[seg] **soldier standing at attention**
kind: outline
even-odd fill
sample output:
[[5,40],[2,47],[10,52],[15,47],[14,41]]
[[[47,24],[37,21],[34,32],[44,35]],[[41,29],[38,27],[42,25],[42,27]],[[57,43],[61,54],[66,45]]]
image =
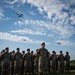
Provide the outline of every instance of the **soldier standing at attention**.
[[25,51],[22,51],[22,60],[21,71],[21,75],[24,75],[25,66],[24,65],[25,53]]
[[14,73],[14,61],[15,51],[13,49],[11,56],[11,75],[15,74]]
[[63,73],[64,73],[64,54],[63,56],[62,51],[60,51],[60,54],[58,56],[58,72]]
[[57,58],[55,54],[55,51],[52,51],[52,55],[50,56],[51,64],[51,69],[52,73],[56,73],[56,60]]
[[14,63],[15,67],[15,74],[16,75],[16,74],[21,75],[21,70],[22,58],[22,54],[20,52],[20,48],[15,49],[18,51],[16,52],[14,57],[15,61]]
[[11,56],[9,52],[9,47],[5,48],[5,53],[3,54],[2,55],[3,66],[3,70],[2,75],[9,75],[10,73],[10,66]]
[[34,57],[34,73],[37,74],[38,72],[38,57],[37,52],[38,54],[38,49],[36,49],[36,53],[34,55],[35,59]]
[[31,73],[34,74],[34,53],[35,52],[31,51]]
[[45,74],[47,74],[49,70],[48,61],[49,56],[47,55],[49,55],[48,52],[48,51],[45,47],[45,43],[43,43],[42,42],[41,47],[38,51],[38,57],[39,55],[38,64],[38,73],[39,71],[40,75]]
[[5,52],[5,50],[2,50],[0,54],[0,75],[2,75],[3,69],[3,65],[2,56]]
[[66,61],[65,66],[65,71],[66,73],[66,69],[69,73],[70,61],[70,57],[69,52],[66,52],[65,59],[65,63]]
[[25,71],[26,75],[28,72],[30,75],[31,71],[31,58],[30,47],[29,49],[28,47],[27,52],[25,56]]

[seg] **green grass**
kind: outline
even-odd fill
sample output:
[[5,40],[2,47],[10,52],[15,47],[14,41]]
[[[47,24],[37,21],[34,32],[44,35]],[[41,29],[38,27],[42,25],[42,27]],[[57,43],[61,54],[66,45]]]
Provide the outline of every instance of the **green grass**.
[[71,60],[70,63],[70,65],[75,66],[75,60]]
[[71,60],[70,63],[70,70],[75,70],[75,60]]

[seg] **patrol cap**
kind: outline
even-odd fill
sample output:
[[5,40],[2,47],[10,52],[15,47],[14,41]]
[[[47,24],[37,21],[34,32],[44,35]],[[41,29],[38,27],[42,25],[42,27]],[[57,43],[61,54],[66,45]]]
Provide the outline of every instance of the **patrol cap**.
[[25,51],[22,51],[22,53],[25,53]]
[[55,51],[52,51],[52,53],[55,53]]
[[59,52],[62,53],[62,51]]
[[2,50],[2,52],[5,52],[5,50]]
[[66,54],[70,53],[68,52],[67,50]]
[[9,50],[9,47],[6,47],[5,50]]
[[44,41],[42,44],[41,42],[41,46],[46,44],[44,43]]
[[33,51],[30,52],[33,53]]
[[28,48],[27,51],[30,51],[30,48]]
[[20,48],[15,49],[18,50],[20,50]]

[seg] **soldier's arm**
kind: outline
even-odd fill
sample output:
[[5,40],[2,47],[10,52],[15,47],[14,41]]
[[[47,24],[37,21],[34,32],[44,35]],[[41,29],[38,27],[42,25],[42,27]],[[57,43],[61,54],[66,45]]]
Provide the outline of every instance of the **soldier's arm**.
[[16,60],[16,53],[14,56],[14,60]]
[[37,57],[41,56],[40,55],[40,48],[37,53]]
[[10,53],[10,61],[12,61],[12,55]]
[[1,56],[1,60],[3,61],[4,55],[3,53]]
[[52,60],[52,54],[49,59],[50,60]]

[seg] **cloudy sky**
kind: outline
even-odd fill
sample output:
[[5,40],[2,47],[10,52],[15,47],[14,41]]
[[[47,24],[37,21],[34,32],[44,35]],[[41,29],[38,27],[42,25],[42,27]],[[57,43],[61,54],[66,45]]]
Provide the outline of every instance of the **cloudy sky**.
[[[54,49],[57,53],[58,54],[60,50],[62,50],[65,56],[65,52],[68,51],[71,57],[71,59],[75,59],[74,56],[75,58],[75,0],[1,0],[0,3],[0,51],[4,49],[6,48],[4,47],[9,47],[11,52],[12,50],[16,50],[17,46],[18,47],[22,50],[21,51],[25,50],[25,52],[27,48],[29,48],[35,52],[37,48],[39,48],[41,47],[41,43],[44,42],[46,43],[46,47],[51,54]],[[22,17],[18,17],[21,15],[22,13]],[[60,43],[62,44],[57,44]]]

